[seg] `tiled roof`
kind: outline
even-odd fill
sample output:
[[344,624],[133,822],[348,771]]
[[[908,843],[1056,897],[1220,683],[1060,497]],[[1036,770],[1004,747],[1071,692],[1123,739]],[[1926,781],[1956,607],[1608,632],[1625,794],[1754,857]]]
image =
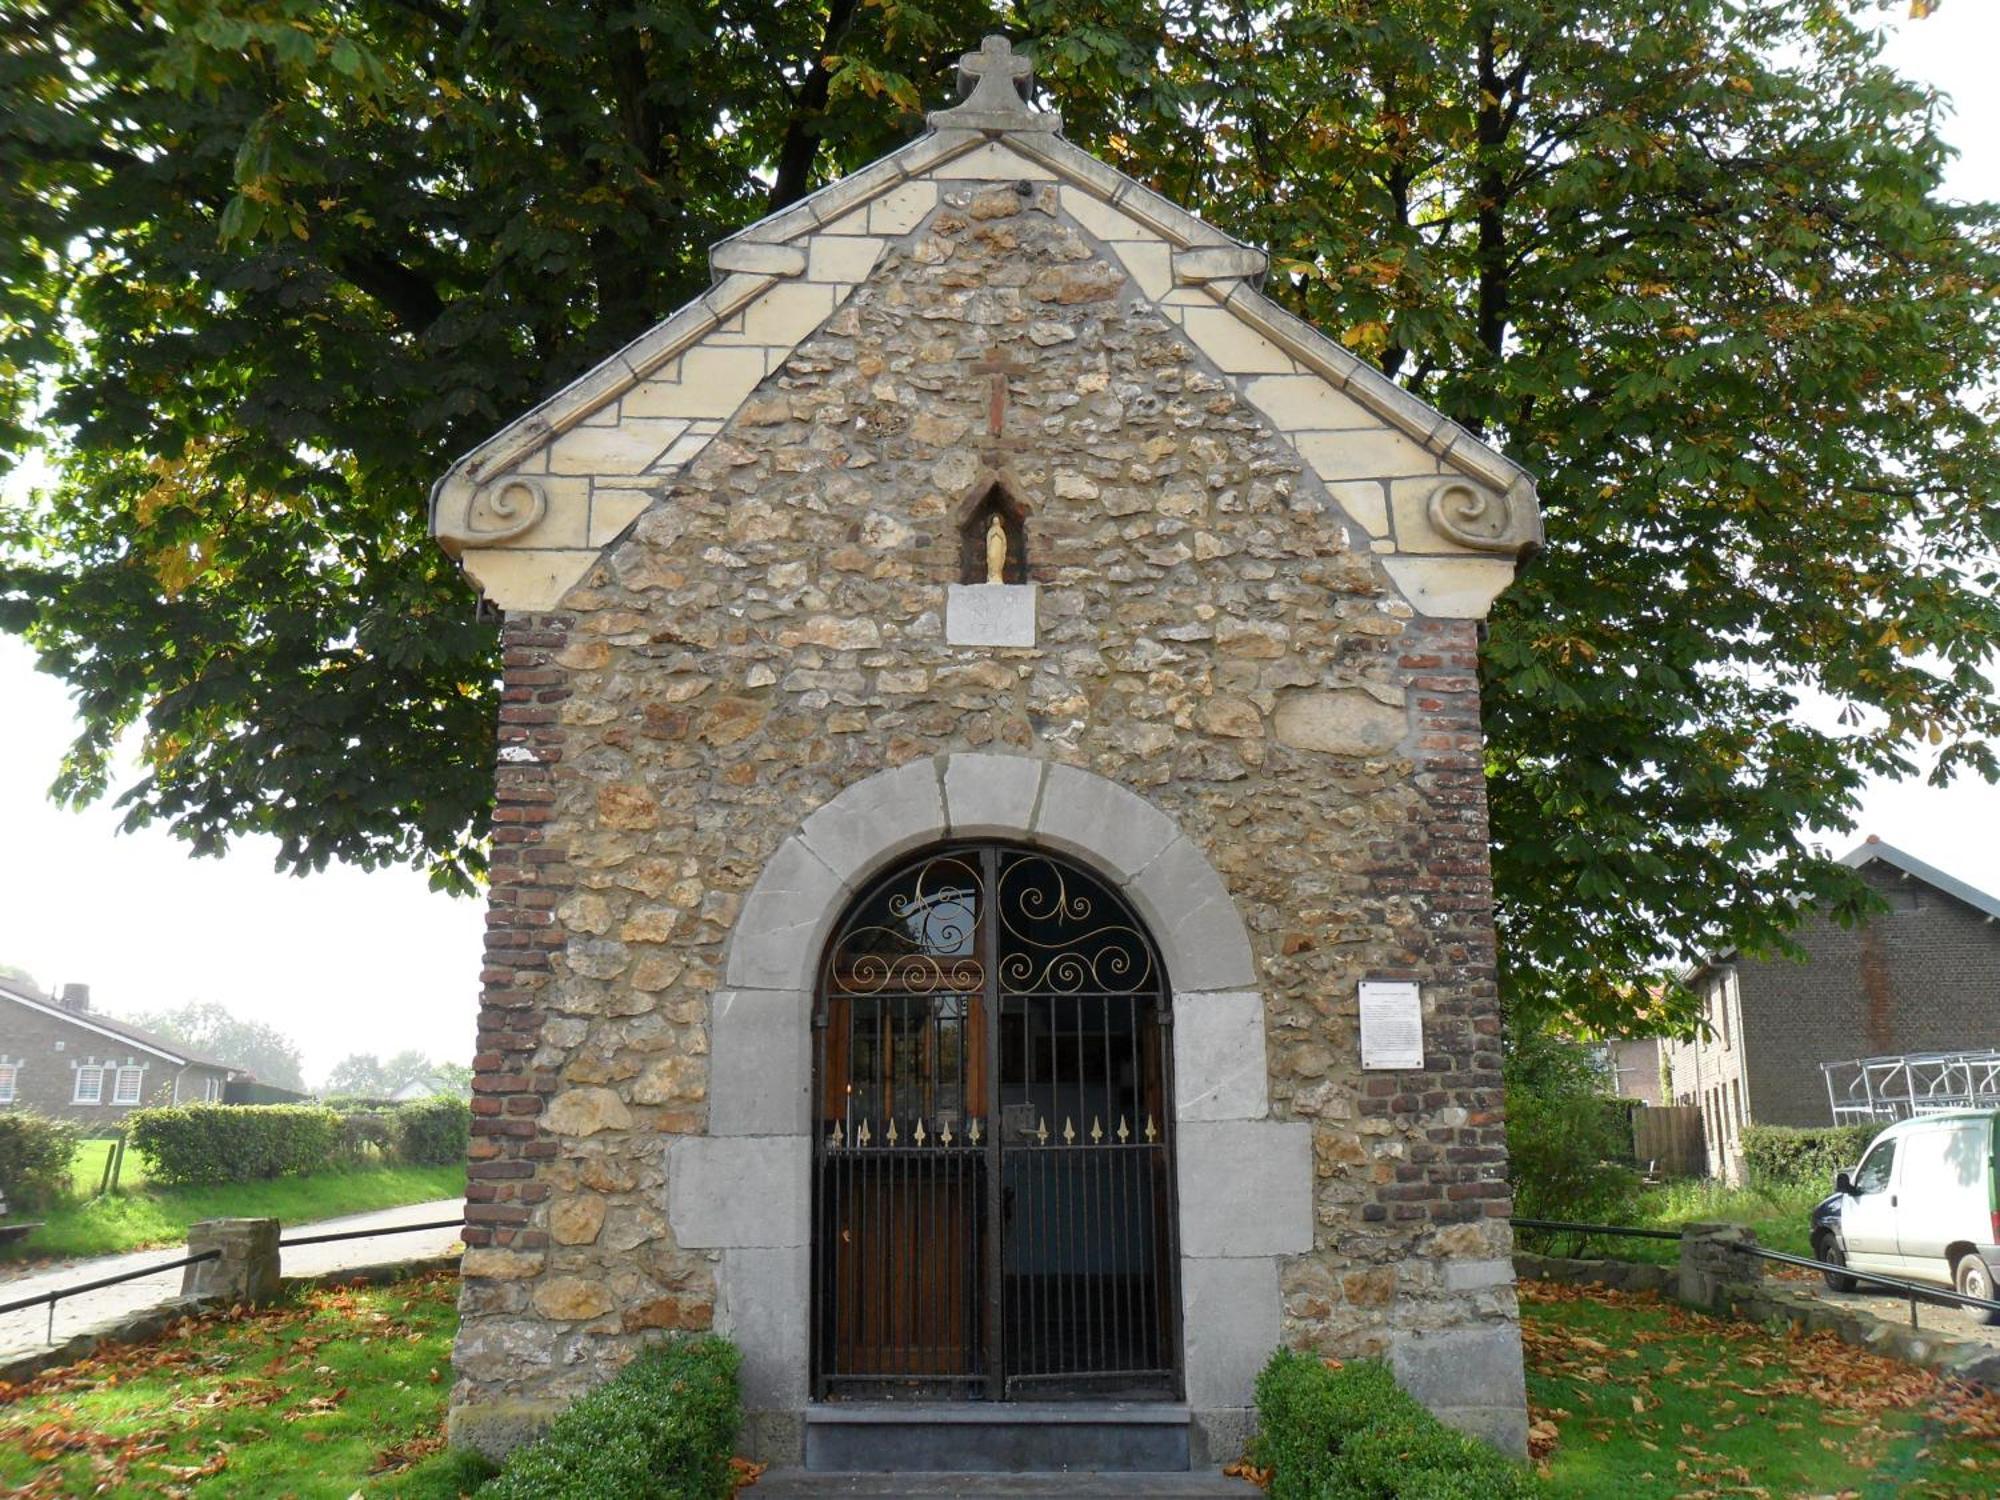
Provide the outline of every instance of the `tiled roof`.
[[79,1012],[63,1006],[59,1000],[42,992],[24,981],[0,977],[0,999],[9,999],[67,1021],[126,1041],[180,1064],[210,1067],[240,1073],[249,1070],[196,1051],[180,1043],[95,1010]]

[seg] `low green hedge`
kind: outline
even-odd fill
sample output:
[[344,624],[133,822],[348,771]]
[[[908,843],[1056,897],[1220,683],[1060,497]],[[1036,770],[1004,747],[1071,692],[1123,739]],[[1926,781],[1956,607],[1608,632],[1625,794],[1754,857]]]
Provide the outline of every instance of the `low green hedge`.
[[69,1188],[72,1161],[80,1138],[75,1126],[25,1110],[0,1112],[0,1195],[4,1195],[11,1215],[48,1207]]
[[741,1421],[737,1349],[717,1337],[680,1337],[642,1352],[617,1377],[569,1406],[536,1442],[511,1454],[500,1475],[477,1491],[481,1500],[727,1500],[733,1488],[729,1460]]
[[322,1170],[338,1158],[342,1144],[342,1125],[334,1111],[314,1105],[240,1106],[203,1103],[134,1111],[128,1118],[128,1142],[146,1158],[153,1181],[170,1185],[244,1182]]
[[1336,1367],[1304,1354],[1280,1349],[1255,1382],[1260,1430],[1251,1450],[1254,1463],[1271,1470],[1270,1500],[1537,1500],[1547,1492],[1531,1472],[1482,1443],[1445,1426],[1398,1386],[1386,1366],[1370,1360]]
[[456,1097],[442,1096],[403,1104],[396,1108],[392,1118],[395,1150],[403,1162],[422,1165],[449,1165],[466,1161],[468,1149],[471,1119],[469,1103]]
[[1742,1146],[1746,1171],[1754,1182],[1775,1184],[1808,1182],[1830,1186],[1835,1172],[1856,1166],[1874,1135],[1884,1127],[1879,1123],[1847,1126],[1812,1127],[1750,1126],[1743,1131]]
[[340,1132],[338,1151],[342,1164],[350,1166],[363,1166],[385,1161],[396,1153],[396,1135],[394,1106],[377,1110],[336,1109]]

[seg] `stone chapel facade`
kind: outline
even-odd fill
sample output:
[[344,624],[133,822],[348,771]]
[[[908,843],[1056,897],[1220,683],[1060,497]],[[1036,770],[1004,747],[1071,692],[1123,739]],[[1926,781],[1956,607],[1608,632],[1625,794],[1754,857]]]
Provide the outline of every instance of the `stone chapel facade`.
[[[814,1415],[867,1395],[949,1400],[1151,1395],[1187,1406],[1196,1461],[1226,1462],[1247,1433],[1253,1376],[1280,1341],[1337,1356],[1381,1355],[1434,1410],[1518,1453],[1526,1426],[1510,1238],[1476,661],[1478,622],[1540,531],[1532,481],[1519,468],[1260,295],[1264,258],[1065,142],[1004,40],[963,63],[970,96],[910,145],[715,247],[712,290],[454,465],[433,491],[433,529],[502,614],[505,670],[453,1437],[503,1450],[664,1330],[715,1328],[739,1342],[757,1455],[795,1460]],[[1415,981],[1422,1002],[1422,1067],[1363,1070],[1356,994],[1362,980]]]

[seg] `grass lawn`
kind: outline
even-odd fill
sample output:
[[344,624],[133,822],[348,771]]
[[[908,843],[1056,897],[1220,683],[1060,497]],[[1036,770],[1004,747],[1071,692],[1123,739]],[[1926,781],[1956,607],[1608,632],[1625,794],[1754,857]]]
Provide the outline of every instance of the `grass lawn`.
[[0,1493],[32,1500],[58,1496],[126,1497],[199,1494],[205,1500],[347,1500],[351,1496],[447,1500],[471,1489],[487,1471],[475,1462],[442,1451],[439,1433],[450,1383],[457,1277],[441,1274],[387,1287],[317,1291],[295,1306],[190,1321],[168,1339],[52,1372],[0,1399]]
[[1986,1500],[2000,1491],[2000,1397],[1956,1391],[1926,1371],[1841,1344],[1829,1335],[1782,1336],[1749,1324],[1714,1319],[1649,1295],[1524,1282],[1522,1308],[1534,1442],[1554,1495],[1564,1500],[1645,1500],[1649,1497],[1851,1497],[1855,1500]]
[[[73,1191],[86,1197],[96,1192],[103,1177],[105,1163],[114,1142],[108,1139],[87,1139],[80,1142],[72,1161],[71,1178]],[[142,1187],[148,1180],[145,1160],[139,1153],[128,1147],[119,1177],[120,1189]]]
[[[1812,1254],[1807,1234],[1810,1209],[1832,1189],[1811,1184],[1761,1188],[1733,1188],[1707,1180],[1684,1180],[1642,1190],[1625,1212],[1613,1216],[1611,1222],[1677,1231],[1688,1222],[1725,1222],[1745,1224],[1755,1230],[1760,1245],[1801,1256]],[[1593,1237],[1579,1249],[1573,1240],[1522,1232],[1521,1248],[1543,1253],[1677,1264],[1680,1249],[1675,1241],[1616,1236]],[[1767,1266],[1767,1274],[1776,1272],[1776,1266]]]
[[[315,1291],[295,1306],[188,1322],[167,1339],[56,1371],[0,1397],[0,1492],[30,1500],[89,1495],[121,1500],[168,1494],[246,1500],[448,1500],[471,1489],[485,1471],[474,1461],[443,1451],[439,1435],[450,1378],[456,1278],[443,1273],[388,1287]],[[2000,1491],[2000,1397],[1957,1392],[1926,1372],[1816,1336],[1797,1338],[1697,1314],[1649,1296],[1532,1283],[1523,1289],[1523,1324],[1538,1463],[1556,1500],[1758,1496],[1773,1500],[1987,1500]]]
[[[32,1215],[44,1225],[27,1239],[0,1248],[0,1261],[91,1256],[184,1242],[187,1226],[201,1219],[223,1216],[277,1217],[285,1225],[463,1195],[466,1186],[463,1165],[448,1166],[363,1168],[242,1184],[125,1190],[96,1199],[71,1201]],[[140,1165],[136,1152],[127,1154],[127,1173]]]

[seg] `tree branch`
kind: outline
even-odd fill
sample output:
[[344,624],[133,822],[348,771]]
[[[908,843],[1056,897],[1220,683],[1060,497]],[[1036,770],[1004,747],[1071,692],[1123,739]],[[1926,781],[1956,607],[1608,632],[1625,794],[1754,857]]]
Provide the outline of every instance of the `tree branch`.
[[826,56],[836,48],[852,20],[858,0],[832,0],[821,43],[806,79],[798,93],[795,106],[777,155],[776,172],[767,205],[774,212],[805,196],[810,179],[811,167],[819,145],[818,123],[828,100],[831,76],[826,66]]
[[412,332],[421,332],[441,316],[446,306],[430,280],[387,255],[377,252],[346,254],[337,252],[326,255],[326,265],[337,275],[377,301]]

